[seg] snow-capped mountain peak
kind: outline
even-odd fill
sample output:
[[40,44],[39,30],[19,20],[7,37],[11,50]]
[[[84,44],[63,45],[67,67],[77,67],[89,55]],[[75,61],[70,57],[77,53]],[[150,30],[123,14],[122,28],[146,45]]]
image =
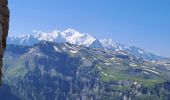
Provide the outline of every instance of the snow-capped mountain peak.
[[95,38],[88,34],[84,34],[79,32],[75,30],[70,28],[71,29],[64,30],[66,31],[62,31],[56,30],[48,33],[41,31],[35,31],[32,33],[27,35],[14,38],[15,37],[9,37],[8,39],[8,43],[11,44],[17,44],[28,45],[32,45],[38,42],[39,41],[50,41],[59,43],[63,43],[68,42],[72,44],[78,45],[89,46],[93,43],[94,40],[95,42]]
[[74,29],[68,28],[70,29],[66,29],[64,32],[67,36],[71,36],[77,34],[82,35],[84,34],[82,34],[76,30]]
[[71,44],[85,46],[87,47],[102,48],[118,51],[125,51],[129,53],[130,54],[134,55],[139,58],[142,58],[148,60],[158,60],[163,58],[160,56],[158,56],[148,52],[147,51],[134,46],[130,46],[117,43],[113,42],[113,40],[111,39],[105,39],[99,40],[88,34],[85,34],[78,31],[74,29],[69,28],[69,29],[62,31],[57,30],[47,33],[48,32],[39,31],[35,31],[31,34],[20,37],[9,37],[8,40],[8,44],[12,44],[27,45],[32,45],[37,43],[41,41],[50,41],[60,43],[65,43],[67,42]]

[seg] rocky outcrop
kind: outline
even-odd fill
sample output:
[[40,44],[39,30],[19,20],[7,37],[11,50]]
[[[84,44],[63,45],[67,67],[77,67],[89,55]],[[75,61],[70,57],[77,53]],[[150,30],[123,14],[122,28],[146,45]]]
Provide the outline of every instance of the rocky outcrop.
[[6,0],[0,0],[0,82],[1,84],[2,72],[2,61],[4,50],[6,46],[6,38],[8,34],[9,22],[9,10],[7,4],[8,6],[8,1]]

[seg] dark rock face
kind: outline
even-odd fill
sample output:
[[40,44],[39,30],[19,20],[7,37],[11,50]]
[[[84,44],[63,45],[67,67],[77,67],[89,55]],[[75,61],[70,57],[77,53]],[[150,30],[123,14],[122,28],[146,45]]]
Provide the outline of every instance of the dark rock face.
[[[8,45],[4,54],[4,68],[3,66],[5,76],[4,77],[4,83],[11,87],[6,89],[10,95],[10,93],[22,100],[154,100],[170,100],[170,91],[169,72],[157,68],[156,64],[151,64],[149,62],[143,62],[142,59],[133,58],[127,60],[124,54],[117,53],[113,51],[104,50],[96,48],[90,48],[78,46],[66,43],[67,44],[60,44],[49,42],[43,41],[33,46]],[[157,69],[154,72],[153,68]],[[145,65],[147,67],[140,67]],[[150,70],[148,72],[146,68]],[[162,72],[158,74],[158,72]],[[149,64],[151,65],[147,66]]]
[[3,100],[21,100],[13,94],[12,94],[10,86],[9,86],[5,84],[3,84],[0,88],[0,98]]
[[9,22],[9,10],[7,6],[8,5],[8,1],[6,0],[0,0],[0,81],[2,76],[2,70],[1,72],[2,67],[2,63],[3,53],[6,46],[6,38],[8,34]]

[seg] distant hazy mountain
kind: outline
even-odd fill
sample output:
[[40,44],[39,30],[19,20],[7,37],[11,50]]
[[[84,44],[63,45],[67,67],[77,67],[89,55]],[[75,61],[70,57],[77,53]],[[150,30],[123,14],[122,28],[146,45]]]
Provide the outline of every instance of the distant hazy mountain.
[[117,51],[122,50],[134,55],[139,58],[141,58],[145,60],[160,60],[164,59],[163,57],[156,55],[152,53],[148,52],[147,51],[134,46],[129,46],[113,42],[111,39],[104,39],[100,40],[95,38],[92,36],[88,34],[84,34],[77,31],[73,29],[68,29],[64,31],[54,31],[50,33],[40,32],[42,31],[37,31],[32,34],[27,35],[18,37],[9,37],[8,40],[8,44],[12,44],[25,45],[31,46],[41,41],[50,41],[58,43],[65,43],[67,42],[71,44],[84,46],[86,47],[103,48]]
[[4,77],[5,83],[9,85],[11,89],[11,93],[22,100],[152,100],[154,97],[154,100],[170,100],[170,76],[170,63],[167,61],[161,61],[157,62],[151,61],[146,61],[131,54],[126,51],[120,50],[111,50],[99,48],[101,45],[99,41],[95,41],[93,45],[97,44],[97,48],[81,46],[75,45],[68,43],[59,43],[53,42],[41,41],[41,42],[32,46],[14,45],[8,45],[4,57]]

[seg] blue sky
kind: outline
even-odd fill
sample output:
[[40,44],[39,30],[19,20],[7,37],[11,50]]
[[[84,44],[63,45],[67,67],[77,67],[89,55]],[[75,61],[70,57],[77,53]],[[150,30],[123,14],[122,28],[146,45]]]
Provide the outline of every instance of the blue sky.
[[82,32],[89,33],[94,36],[98,38],[112,38],[116,42],[130,45],[134,45],[143,48],[147,50],[161,55],[170,57],[170,7],[170,0],[9,0],[9,4],[11,15],[10,28],[9,35],[18,35],[27,34],[32,32],[32,30],[40,30],[49,32],[55,30],[55,29],[64,30],[68,28],[73,28]]

